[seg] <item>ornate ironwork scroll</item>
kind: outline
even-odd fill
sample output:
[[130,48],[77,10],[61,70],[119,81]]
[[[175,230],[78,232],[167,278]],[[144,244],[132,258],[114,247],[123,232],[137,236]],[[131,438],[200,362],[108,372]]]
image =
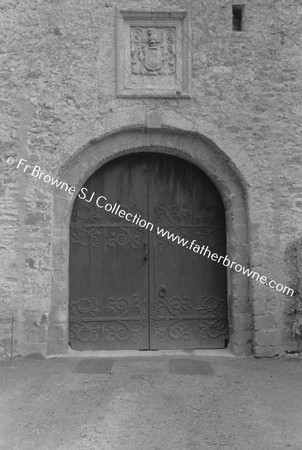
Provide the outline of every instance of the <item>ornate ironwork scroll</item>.
[[[177,206],[178,205],[167,206],[160,202],[154,209],[154,215],[157,220],[165,219],[169,224],[166,228],[171,233],[191,242],[194,238],[196,240],[196,244],[212,246],[225,241],[225,228],[221,219],[221,210],[213,207],[195,211],[187,205]],[[155,243],[158,247],[163,248],[167,245],[172,246],[178,246],[178,240],[173,241],[164,237],[157,235],[155,238]],[[161,226],[165,229],[165,225]]]
[[134,230],[119,227],[118,229],[108,230],[106,236],[107,244],[110,248],[116,246],[123,247],[129,245],[133,248],[138,248],[143,242],[142,238],[143,234],[142,230],[138,229],[133,231]]
[[165,218],[170,224],[184,227],[187,226],[215,227],[217,225],[217,221],[221,218],[221,209],[213,207],[206,207],[200,210],[193,210],[191,206],[185,205],[174,205],[168,206],[163,203],[159,203],[154,209],[154,214],[156,219],[159,220]]
[[108,316],[99,308],[100,301],[95,298],[82,298],[71,302],[70,311],[70,338],[83,343],[94,342],[100,339],[137,342],[141,339],[145,332],[147,324],[146,322],[147,316],[146,305],[148,300],[140,298],[135,294],[131,298],[119,297],[109,297],[106,302],[105,309],[113,314]]
[[[129,222],[125,219],[121,219],[118,215],[114,215],[99,208],[94,204],[85,204],[83,200],[77,207],[73,208],[71,223],[71,242],[79,245],[96,247],[102,238],[106,238],[106,242],[109,247],[118,246],[125,246],[130,245],[133,249],[138,247],[142,241],[142,231],[135,225],[129,226]],[[139,214],[139,209],[137,204],[130,206],[123,206],[120,208],[133,214]],[[103,222],[105,217],[107,224]]]
[[156,335],[161,342],[165,342],[167,339],[178,340],[184,339],[186,341],[192,339],[197,330],[201,338],[216,338],[219,336],[227,336],[228,329],[227,324],[227,312],[226,301],[212,296],[205,297],[205,296],[200,297],[198,307],[194,309],[192,302],[188,296],[180,297],[175,296],[170,298],[167,295],[167,290],[166,286],[162,285],[159,290],[158,298],[155,301],[155,305],[151,317],[151,323]]

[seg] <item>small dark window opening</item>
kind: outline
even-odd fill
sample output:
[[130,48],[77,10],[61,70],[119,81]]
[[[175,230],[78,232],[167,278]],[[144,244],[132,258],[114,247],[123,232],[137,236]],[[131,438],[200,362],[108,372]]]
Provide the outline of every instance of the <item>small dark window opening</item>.
[[232,5],[232,9],[233,25],[233,31],[242,31],[243,13],[243,11],[244,5]]

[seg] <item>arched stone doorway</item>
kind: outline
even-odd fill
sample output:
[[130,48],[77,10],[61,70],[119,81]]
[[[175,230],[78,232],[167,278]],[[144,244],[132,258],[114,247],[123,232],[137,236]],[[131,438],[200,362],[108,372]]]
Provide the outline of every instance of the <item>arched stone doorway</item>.
[[[226,252],[226,235],[224,206],[218,190],[208,177],[194,165],[181,158],[165,154],[145,152],[131,154],[114,159],[104,165],[88,179],[74,203],[70,231],[69,296],[69,340],[71,348],[78,350],[225,348],[228,341],[227,293],[226,267],[216,262],[219,254],[222,260]],[[216,261],[209,259],[213,254]]]
[[[96,139],[78,150],[73,157],[67,160],[60,173],[60,178],[74,186],[79,192],[86,180],[99,168],[109,161],[120,156],[137,152],[155,152],[177,156],[192,163],[203,171],[212,181],[218,189],[224,203],[226,222],[226,251],[228,258],[248,267],[249,262],[248,253],[248,231],[246,209],[245,187],[239,171],[224,153],[211,141],[198,133],[173,129],[148,129],[144,127],[138,127],[134,129],[119,130],[114,133]],[[52,267],[52,293],[48,332],[48,354],[66,353],[68,349],[69,337],[69,314],[68,310],[69,300],[69,255],[70,221],[74,198],[63,196],[61,192],[54,191]],[[235,354],[240,355],[250,353],[252,348],[251,311],[248,278],[232,270],[227,270],[227,290],[229,330],[229,347]]]

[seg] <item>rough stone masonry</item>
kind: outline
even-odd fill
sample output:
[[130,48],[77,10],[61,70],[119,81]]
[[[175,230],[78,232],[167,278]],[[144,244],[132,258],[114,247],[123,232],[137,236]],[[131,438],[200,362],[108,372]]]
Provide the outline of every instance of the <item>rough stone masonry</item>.
[[[106,160],[135,148],[140,141],[145,146],[159,145],[168,152],[188,156],[207,171],[220,189],[227,211],[229,254],[237,251],[238,262],[247,261],[251,268],[289,286],[299,287],[301,274],[302,205],[301,100],[301,3],[297,0],[242,0],[234,2],[227,0],[48,0],[3,0],[1,6],[1,156],[0,225],[1,229],[0,306],[0,356],[33,354],[64,353],[68,346],[68,226],[72,205],[72,197],[6,164],[7,157],[20,158],[79,190],[89,175]],[[230,330],[235,332],[230,348],[239,355],[252,352],[257,356],[273,357],[283,351],[295,349],[284,314],[289,297],[235,273],[229,280]],[[154,50],[161,39],[166,43],[165,54],[154,57],[144,55],[141,43],[147,41]],[[242,4],[241,29],[233,30],[233,4]],[[146,75],[152,71],[152,84]]]

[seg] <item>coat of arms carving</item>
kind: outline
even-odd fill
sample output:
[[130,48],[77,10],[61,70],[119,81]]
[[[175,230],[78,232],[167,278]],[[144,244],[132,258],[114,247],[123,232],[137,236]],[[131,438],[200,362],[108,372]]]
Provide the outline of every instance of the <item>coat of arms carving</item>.
[[136,10],[130,9],[116,10],[116,93],[118,97],[139,98],[190,98],[191,62],[191,31],[189,15],[186,11],[165,11],[157,9],[151,11],[140,9]]
[[176,45],[175,28],[144,27],[131,27],[131,32],[130,37],[131,41],[130,45],[131,61],[131,73],[137,75],[170,75],[176,72]]

